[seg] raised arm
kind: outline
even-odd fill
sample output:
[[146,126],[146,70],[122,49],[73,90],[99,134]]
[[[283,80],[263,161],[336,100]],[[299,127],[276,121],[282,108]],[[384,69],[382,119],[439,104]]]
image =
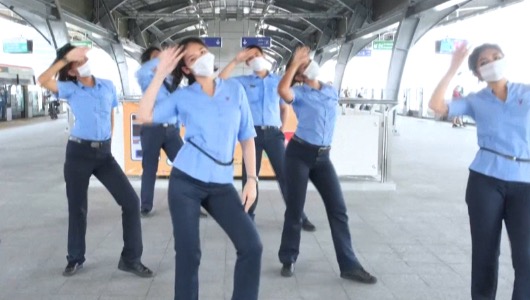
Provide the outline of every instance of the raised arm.
[[240,63],[244,62],[248,59],[255,55],[258,51],[257,49],[246,49],[241,51],[240,51],[233,60],[231,60],[229,64],[223,69],[219,75],[219,78],[224,79],[226,79],[230,77],[230,75],[235,67]]
[[448,87],[453,78],[457,73],[462,63],[468,54],[468,46],[464,44],[459,46],[455,51],[453,55],[450,67],[446,74],[442,78],[435,89],[433,93],[429,102],[429,106],[436,114],[443,115],[448,115],[448,106],[445,102],[445,95]]
[[49,90],[54,93],[58,93],[57,82],[55,78],[57,73],[71,62],[80,61],[84,60],[89,49],[84,47],[76,47],[70,51],[61,59],[57,61],[53,64],[45,71],[38,77],[38,81],[41,86]]
[[172,47],[162,51],[159,56],[160,62],[158,65],[153,79],[148,87],[139,103],[138,117],[138,121],[142,123],[151,123],[153,118],[153,109],[158,92],[166,77],[171,73],[185,53],[181,47]]
[[294,99],[294,94],[291,88],[291,84],[294,78],[299,67],[309,62],[309,47],[302,47],[296,49],[292,60],[284,75],[280,81],[278,87],[278,92],[281,98],[283,98],[287,103],[291,103]]

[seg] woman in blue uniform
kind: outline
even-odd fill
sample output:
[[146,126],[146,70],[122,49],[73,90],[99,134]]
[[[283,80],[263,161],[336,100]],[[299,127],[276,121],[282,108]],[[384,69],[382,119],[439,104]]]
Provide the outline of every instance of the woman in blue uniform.
[[[287,187],[286,210],[279,254],[279,259],[282,264],[281,275],[288,278],[294,274],[294,266],[299,253],[301,226],[301,218],[307,191],[308,179],[312,182],[323,199],[327,214],[341,277],[346,279],[358,281],[364,283],[376,283],[376,278],[364,270],[354,253],[348,223],[346,207],[338,178],[330,159],[330,147],[336,120],[338,100],[338,93],[332,86],[324,84],[316,79],[319,74],[319,65],[309,59],[309,48],[303,47],[296,50],[278,87],[279,94],[288,103],[292,103],[298,122],[295,134],[287,146],[285,161],[285,175]],[[292,87],[294,82],[303,84]]]
[[[158,167],[161,148],[172,162],[183,143],[180,137],[179,125],[176,117],[173,116],[159,123],[146,123],[141,125],[142,165],[141,194],[140,192],[141,206],[141,214],[146,217],[151,211],[153,207],[154,189]],[[159,61],[155,58],[160,54],[160,49],[156,47],[149,47],[142,53],[141,58],[142,66],[136,74],[138,82],[143,92],[147,89],[154,75],[154,68]],[[165,100],[174,89],[171,80],[166,80],[160,89],[157,98],[161,102]]]
[[[181,42],[180,48],[164,50],[159,57],[161,62],[156,66],[155,76],[140,102],[139,115],[141,122],[156,122],[176,115],[186,126],[185,142],[173,163],[168,192],[169,206],[172,219],[176,254],[175,285],[175,300],[198,300],[198,270],[200,262],[199,213],[201,205],[216,220],[233,242],[237,252],[237,258],[234,275],[233,300],[253,300],[258,298],[262,246],[256,227],[246,212],[255,200],[257,180],[255,169],[255,151],[254,140],[255,132],[246,95],[242,86],[235,80],[214,79],[214,58],[200,38],[187,38]],[[243,190],[242,201],[233,185],[233,156],[237,140],[241,143],[248,180]],[[177,84],[186,76],[189,85],[172,93],[167,101],[155,105],[155,100],[159,90],[165,79],[176,68],[174,75]]]
[[[39,83],[44,87],[57,94],[58,98],[65,99],[71,108],[76,120],[67,144],[64,168],[69,215],[68,238],[68,263],[62,275],[70,276],[76,273],[83,265],[86,251],[85,240],[87,217],[87,193],[90,177],[94,174],[109,191],[122,209],[122,219],[124,246],[118,266],[120,270],[130,272],[142,277],[151,277],[154,273],[141,263],[141,256],[143,251],[139,205],[139,199],[130,183],[111,153],[111,140],[113,120],[113,108],[117,106],[118,102],[115,88],[111,81],[92,77],[89,60],[86,56],[88,48],[77,48],[67,44],[58,50],[56,59],[52,66],[39,77]],[[58,72],[58,81],[54,79]]]
[[499,46],[494,44],[484,44],[474,49],[468,60],[468,67],[478,79],[487,83],[486,88],[446,104],[444,96],[450,83],[468,54],[467,44],[456,49],[448,71],[436,88],[429,103],[430,108],[438,114],[451,117],[465,115],[472,117],[476,124],[479,149],[469,168],[469,175],[465,199],[467,204],[470,221],[472,248],[472,258],[471,291],[472,299],[495,299],[497,286],[501,234],[503,219],[505,224],[511,246],[512,260],[515,276],[512,300],[530,299],[530,85],[522,84],[508,81],[504,74],[506,63],[503,52]]
[[[224,79],[228,78],[233,69],[240,63],[245,62],[255,73],[251,75],[233,77],[242,84],[245,89],[248,99],[257,135],[255,139],[256,149],[256,171],[259,176],[263,151],[265,151],[273,169],[280,188],[282,196],[285,201],[285,180],[283,172],[283,168],[285,152],[285,138],[282,128],[286,124],[288,115],[288,109],[287,105],[280,97],[278,93],[278,84],[281,78],[278,76],[269,72],[268,67],[268,63],[263,54],[263,50],[259,46],[253,45],[242,51],[224,68],[219,77]],[[304,213],[302,215],[302,228],[307,231],[315,231],[316,227],[312,224]],[[249,214],[254,218],[257,200],[249,210]],[[242,181],[244,186],[246,182],[246,173],[243,163]]]

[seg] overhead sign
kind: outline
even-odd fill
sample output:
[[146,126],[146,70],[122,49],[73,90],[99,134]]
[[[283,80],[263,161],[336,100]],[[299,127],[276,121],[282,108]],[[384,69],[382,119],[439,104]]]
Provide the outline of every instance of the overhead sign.
[[203,42],[205,43],[207,47],[222,47],[222,38],[220,37],[202,37]]
[[33,42],[32,40],[20,39],[16,39],[12,40],[4,40],[3,43],[3,52],[6,53],[16,54],[27,53],[32,53],[33,51]]
[[373,40],[372,46],[374,50],[392,50],[393,48],[394,41],[390,40],[375,40],[374,42]]
[[370,49],[365,48],[361,50],[355,55],[358,57],[370,57],[372,53],[372,50]]
[[253,45],[255,45],[264,48],[270,48],[271,46],[271,37],[242,37],[241,40],[241,47],[247,47]]
[[450,38],[446,38],[435,42],[435,51],[436,53],[445,54],[452,54],[456,48],[460,45],[467,42],[466,41],[466,40]]
[[93,44],[93,42],[89,40],[79,41],[75,40],[77,41],[72,41],[69,43],[73,46],[78,47],[85,47],[92,48]]

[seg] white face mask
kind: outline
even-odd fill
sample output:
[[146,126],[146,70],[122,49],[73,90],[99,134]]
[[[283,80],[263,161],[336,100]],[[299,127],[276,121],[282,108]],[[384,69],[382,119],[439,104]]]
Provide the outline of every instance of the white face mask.
[[215,57],[212,53],[208,52],[197,59],[193,65],[190,68],[195,76],[208,77],[212,76],[214,73],[214,65]]
[[498,81],[504,78],[506,67],[506,61],[504,58],[500,59],[482,66],[478,69],[479,73],[481,76],[482,80],[486,81],[487,82],[493,82]]
[[77,71],[80,77],[90,77],[92,74],[89,62],[88,60],[86,63],[82,65],[77,68]]
[[251,67],[254,72],[257,72],[265,70],[269,71],[269,63],[264,57],[260,56],[258,57],[256,57],[249,62],[249,66]]
[[314,80],[319,76],[320,68],[318,64],[315,62],[313,61],[312,60],[306,69],[303,74],[304,75],[310,80]]

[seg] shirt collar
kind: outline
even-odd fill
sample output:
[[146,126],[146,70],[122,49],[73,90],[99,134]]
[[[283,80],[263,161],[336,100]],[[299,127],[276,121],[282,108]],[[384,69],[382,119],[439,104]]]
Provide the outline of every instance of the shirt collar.
[[102,82],[101,80],[96,78],[96,77],[92,75],[92,77],[94,81],[94,87],[90,87],[88,86],[83,85],[80,81],[76,81],[77,86],[81,87],[82,88],[91,88],[98,87],[96,88],[101,88],[102,84]]

